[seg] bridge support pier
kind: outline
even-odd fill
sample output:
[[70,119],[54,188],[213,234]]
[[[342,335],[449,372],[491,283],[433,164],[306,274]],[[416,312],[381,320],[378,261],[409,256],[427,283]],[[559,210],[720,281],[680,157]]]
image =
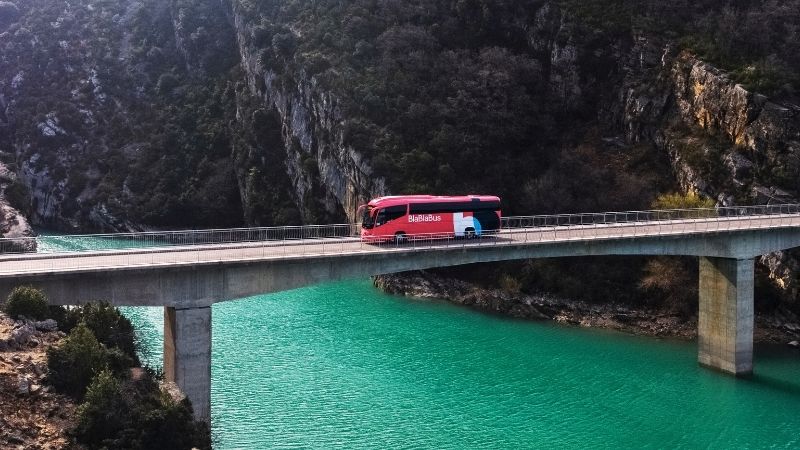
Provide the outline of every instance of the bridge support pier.
[[754,260],[750,259],[741,260],[725,258],[700,257],[699,267],[698,359],[701,365],[739,376],[752,374],[753,365],[754,292]]
[[187,308],[164,307],[164,348],[163,355],[165,380],[175,382],[191,402],[196,419],[210,423],[211,351],[211,307]]

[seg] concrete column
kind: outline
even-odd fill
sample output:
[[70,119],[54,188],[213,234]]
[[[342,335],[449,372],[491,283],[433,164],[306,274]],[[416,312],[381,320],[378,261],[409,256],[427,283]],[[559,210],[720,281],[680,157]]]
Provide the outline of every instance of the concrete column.
[[752,373],[753,365],[754,287],[754,260],[750,259],[742,260],[723,258],[700,257],[699,270],[698,360],[701,365],[735,375],[747,375]]
[[180,308],[164,307],[164,374],[167,381],[175,382],[192,403],[194,414],[197,419],[210,422],[211,353],[211,307],[189,308],[184,309]]

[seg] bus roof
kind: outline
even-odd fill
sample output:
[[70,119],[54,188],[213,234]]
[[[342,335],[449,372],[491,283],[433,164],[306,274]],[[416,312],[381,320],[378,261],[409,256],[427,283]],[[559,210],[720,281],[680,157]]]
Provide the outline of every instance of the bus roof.
[[486,201],[499,202],[500,200],[498,196],[482,195],[444,196],[424,195],[401,195],[399,196],[387,196],[376,198],[370,201],[368,205],[372,207],[383,207],[416,203],[422,203],[433,202],[442,203],[453,202]]

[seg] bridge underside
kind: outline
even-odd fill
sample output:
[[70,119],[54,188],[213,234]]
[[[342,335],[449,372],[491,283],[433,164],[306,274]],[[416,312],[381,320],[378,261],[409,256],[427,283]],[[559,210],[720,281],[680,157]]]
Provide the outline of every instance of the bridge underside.
[[24,284],[34,285],[44,290],[53,304],[68,305],[101,299],[118,306],[167,306],[181,308],[208,306],[214,303],[344,279],[355,279],[375,275],[484,262],[559,257],[619,255],[676,255],[734,259],[752,259],[759,255],[800,246],[800,230],[791,228],[770,229],[708,234],[638,237],[534,243],[502,243],[488,238],[485,245],[464,241],[464,246],[415,249],[412,243],[382,251],[369,251],[331,255],[308,255],[278,259],[217,261],[186,264],[166,264],[50,273],[46,272],[8,276],[0,274],[0,298],[5,298],[13,287]]

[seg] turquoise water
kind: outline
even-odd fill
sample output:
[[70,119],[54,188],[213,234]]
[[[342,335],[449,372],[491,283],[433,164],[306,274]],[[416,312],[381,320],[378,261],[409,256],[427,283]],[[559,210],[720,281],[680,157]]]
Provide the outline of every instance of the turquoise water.
[[[218,304],[213,306],[212,435],[217,449],[318,448],[425,448],[448,449],[477,448],[726,448],[757,447],[800,448],[800,352],[780,347],[756,347],[754,378],[742,381],[697,367],[696,344],[560,326],[545,322],[519,321],[480,313],[440,301],[425,301],[385,295],[365,280],[330,284]],[[123,308],[138,330],[145,362],[160,367],[163,336],[162,308]]]
[[144,237],[137,240],[129,239],[131,240],[108,237],[100,237],[96,235],[65,235],[55,232],[44,230],[37,230],[37,251],[42,253],[51,252],[101,250],[134,249],[168,245],[170,244],[164,240],[155,239],[155,237]]
[[[324,285],[219,304],[213,307],[212,428],[216,449],[304,448],[384,448],[679,447],[688,448],[775,447],[800,448],[800,353],[773,347],[756,348],[756,376],[751,380],[739,380],[697,367],[696,344],[661,340],[489,316],[439,301],[422,301],[381,294],[367,280]],[[127,308],[126,313],[133,319],[143,338],[149,363],[160,366],[163,314],[160,308]]]

